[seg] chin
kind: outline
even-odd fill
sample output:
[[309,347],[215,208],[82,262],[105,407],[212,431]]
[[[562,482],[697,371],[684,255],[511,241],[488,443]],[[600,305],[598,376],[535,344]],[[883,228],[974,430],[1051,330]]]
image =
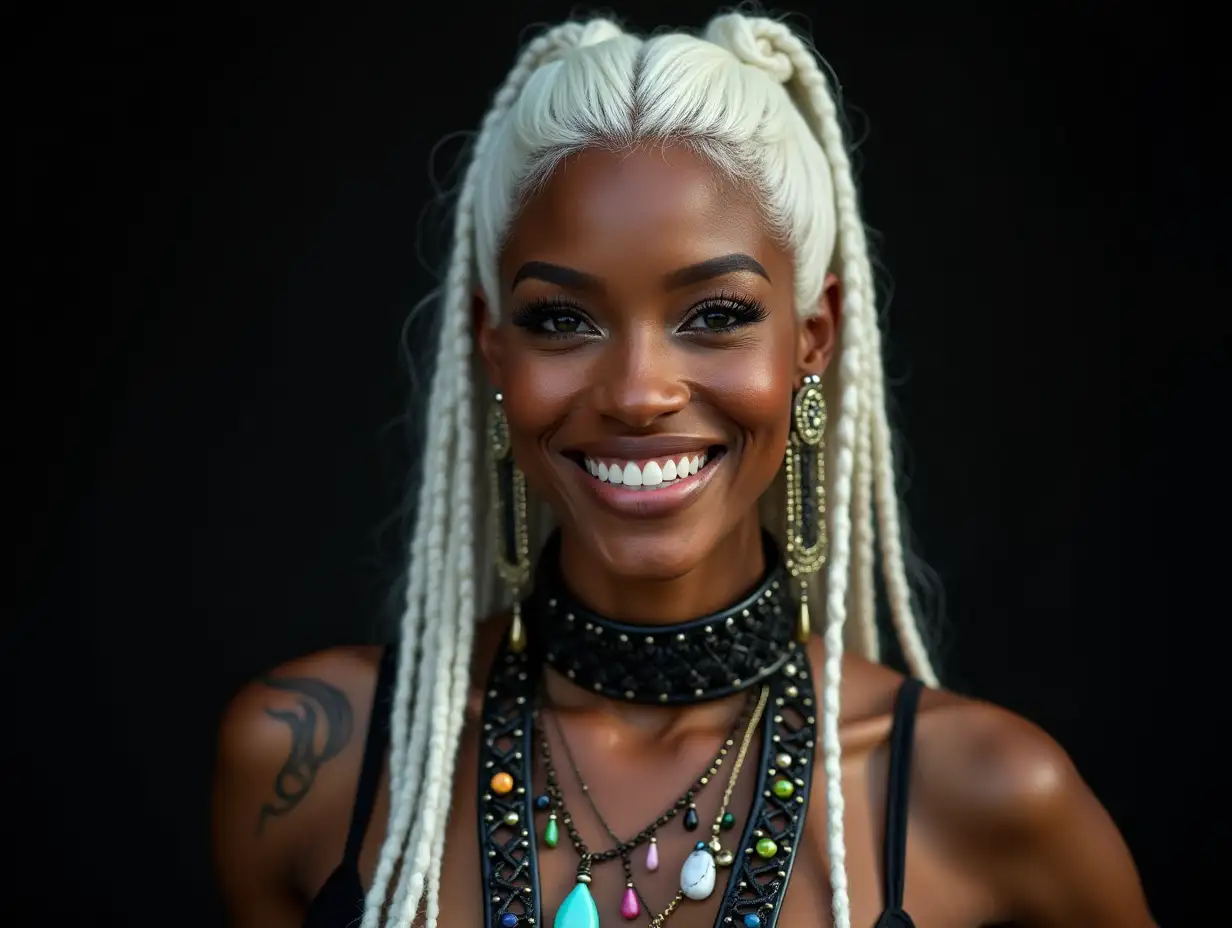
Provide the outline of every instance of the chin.
[[635,582],[667,582],[686,576],[701,563],[717,544],[723,533],[720,525],[700,524],[698,519],[681,519],[674,525],[614,525],[610,519],[590,531],[577,526],[574,541],[612,577]]

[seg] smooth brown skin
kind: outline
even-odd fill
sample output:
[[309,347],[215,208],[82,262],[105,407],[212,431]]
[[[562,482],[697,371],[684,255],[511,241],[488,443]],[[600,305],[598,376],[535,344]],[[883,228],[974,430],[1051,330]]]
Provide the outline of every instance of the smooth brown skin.
[[[535,490],[552,504],[562,523],[564,570],[579,597],[608,614],[665,623],[709,612],[736,598],[762,571],[755,504],[782,461],[791,392],[807,373],[820,373],[834,356],[840,292],[831,280],[814,320],[802,324],[793,313],[791,259],[770,237],[751,199],[721,183],[709,166],[684,151],[669,149],[615,155],[591,151],[571,159],[520,215],[502,258],[501,324],[479,323],[479,340],[493,385],[503,391],[517,459]],[[918,714],[911,790],[906,905],[918,928],[964,928],[1007,922],[1028,926],[1140,928],[1153,924],[1130,856],[1116,829],[1060,747],[1037,727],[1001,709],[940,691],[927,691]],[[236,928],[287,928],[300,924],[307,906],[341,858],[367,731],[379,649],[336,649],[289,663],[239,693],[223,719],[215,801],[215,844],[220,876]],[[715,751],[740,706],[732,700],[681,709],[639,708],[611,703],[547,671],[547,692],[596,801],[618,834],[634,834],[678,796]],[[848,877],[853,927],[870,927],[883,907],[881,862],[890,715],[900,675],[849,655],[844,660],[840,724]],[[657,434],[701,436],[727,446],[729,457],[698,503],[670,517],[647,520],[613,516],[580,491],[562,450],[607,438]],[[482,925],[474,798],[482,682],[507,620],[482,625],[473,667],[474,683],[455,779],[441,896],[446,928]],[[790,928],[831,924],[824,772],[817,764],[810,813],[779,924]],[[508,324],[510,313],[536,297],[568,299],[601,335],[551,340]],[[731,332],[682,333],[697,305],[718,296],[756,299],[769,311],[763,321]],[[696,837],[673,824],[662,831],[659,873],[638,873],[639,887],[653,905],[664,906],[677,889],[678,866]],[[664,276],[686,265],[735,252],[755,257],[770,279],[745,271],[679,289],[665,287]],[[545,927],[572,884],[576,855],[562,836],[561,846],[540,854]],[[550,262],[595,275],[604,287],[576,290],[538,280],[512,281],[528,261]],[[622,877],[615,862],[598,867],[593,888],[603,924],[618,925]],[[361,877],[369,883],[383,837],[389,797],[383,781],[361,860]],[[571,809],[592,849],[608,845],[563,763],[562,782]],[[685,903],[671,919],[672,928],[712,928],[720,892],[704,903]],[[292,763],[294,718],[309,704],[319,711],[315,727],[298,726],[320,763]],[[722,789],[717,783],[698,798],[703,821],[715,814]],[[751,805],[751,776],[745,775],[732,801],[739,819]],[[274,786],[293,787],[311,767],[311,786],[296,799],[277,798]],[[808,648],[816,679],[822,678],[822,642],[816,637]],[[303,679],[329,684],[305,697]]]

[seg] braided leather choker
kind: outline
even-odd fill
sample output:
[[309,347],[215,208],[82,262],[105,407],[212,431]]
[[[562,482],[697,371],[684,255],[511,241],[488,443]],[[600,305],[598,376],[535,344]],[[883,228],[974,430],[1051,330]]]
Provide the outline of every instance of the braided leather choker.
[[733,606],[709,616],[670,626],[648,626],[617,622],[598,615],[581,604],[569,592],[559,569],[559,532],[545,546],[535,578],[534,592],[525,607],[532,643],[546,663],[578,685],[615,699],[642,704],[680,705],[720,699],[761,683],[784,665],[795,651],[794,632],[796,617],[790,601],[787,578],[777,547],[767,534],[763,539],[767,568],[763,581]]

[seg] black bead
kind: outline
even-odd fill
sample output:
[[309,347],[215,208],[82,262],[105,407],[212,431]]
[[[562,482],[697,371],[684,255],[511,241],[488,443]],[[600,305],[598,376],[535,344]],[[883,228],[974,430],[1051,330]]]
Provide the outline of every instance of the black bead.
[[695,808],[690,807],[687,812],[684,819],[684,826],[687,831],[695,831],[699,826],[699,818]]
[[722,816],[721,823],[721,828],[724,830],[731,830],[735,824],[735,819],[733,813],[727,812]]

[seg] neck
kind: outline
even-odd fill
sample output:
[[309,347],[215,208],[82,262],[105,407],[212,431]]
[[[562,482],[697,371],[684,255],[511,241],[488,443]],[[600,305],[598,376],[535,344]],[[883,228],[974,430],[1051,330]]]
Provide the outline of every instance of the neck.
[[[709,734],[726,730],[740,713],[748,698],[748,693],[740,693],[721,699],[690,705],[668,707],[629,705],[578,686],[549,667],[543,671],[543,694],[546,705],[563,716],[585,721],[594,735],[602,734],[611,747],[635,735],[653,742],[694,733]],[[624,728],[598,727],[604,720],[620,723]]]
[[562,529],[560,561],[561,572],[571,593],[589,608],[616,621],[653,626],[680,623],[716,612],[736,601],[761,580],[766,568],[761,530],[754,514],[741,522],[700,561],[682,575],[661,579],[632,578],[614,575],[586,555],[584,547]]

